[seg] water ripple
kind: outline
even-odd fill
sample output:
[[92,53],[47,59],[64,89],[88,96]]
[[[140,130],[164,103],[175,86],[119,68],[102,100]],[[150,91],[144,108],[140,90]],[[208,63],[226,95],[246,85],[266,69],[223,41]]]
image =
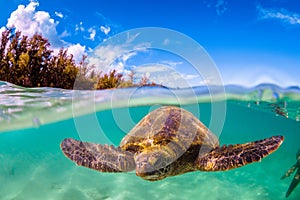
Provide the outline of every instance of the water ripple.
[[24,88],[4,82],[0,82],[0,131],[11,130],[32,127],[38,127],[44,124],[67,119],[73,117],[75,112],[77,116],[108,109],[123,107],[127,107],[158,104],[163,105],[185,105],[195,103],[210,103],[216,101],[228,101],[233,103],[263,111],[270,112],[280,116],[298,121],[300,120],[300,91],[299,87],[282,88],[275,85],[265,84],[250,88],[233,85],[224,86],[226,93],[224,93],[224,87],[204,87],[206,86],[182,89],[170,89],[163,87],[147,87],[94,91],[67,90],[55,88]]

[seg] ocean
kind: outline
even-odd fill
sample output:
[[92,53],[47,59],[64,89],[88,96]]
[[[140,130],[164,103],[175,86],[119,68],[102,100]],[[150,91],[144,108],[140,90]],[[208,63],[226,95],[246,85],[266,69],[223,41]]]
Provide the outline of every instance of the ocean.
[[[95,91],[74,91],[50,88],[23,88],[4,82],[0,83],[0,200],[112,200],[159,199],[164,200],[171,199],[248,200],[269,200],[286,199],[285,194],[295,174],[281,181],[282,176],[296,161],[296,154],[300,146],[300,89],[296,87],[282,88],[275,85],[265,84],[250,88],[238,86],[212,87],[201,87],[177,89],[170,89],[162,87],[148,87]],[[68,137],[96,143],[118,145],[120,141],[148,112],[164,105],[173,105],[182,107],[191,112],[197,117],[218,136],[221,145],[243,143],[261,139],[276,135],[283,135],[285,139],[279,149],[259,162],[247,165],[243,167],[223,172],[206,172],[196,171],[154,182],[148,182],[136,176],[134,172],[122,173],[102,173],[86,168],[77,166],[64,156],[60,148],[60,143],[63,139]],[[300,200],[300,185],[288,196],[288,200]]]

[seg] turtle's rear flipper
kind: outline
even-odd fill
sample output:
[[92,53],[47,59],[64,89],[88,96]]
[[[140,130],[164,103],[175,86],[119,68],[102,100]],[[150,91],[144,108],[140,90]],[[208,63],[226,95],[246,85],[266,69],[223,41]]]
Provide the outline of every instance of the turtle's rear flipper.
[[300,166],[298,166],[298,169],[295,175],[293,180],[290,185],[287,192],[286,191],[286,196],[287,198],[296,187],[299,183],[300,181]]
[[243,166],[250,163],[259,161],[263,158],[275,151],[281,144],[283,141],[283,136],[274,136],[269,138],[244,144],[240,144],[218,147],[214,149],[209,153],[198,157],[196,160],[196,166],[198,170],[205,171],[223,171],[232,169]]
[[111,146],[78,141],[70,138],[66,138],[61,143],[61,148],[66,157],[67,157],[77,164],[77,165],[82,166],[103,172],[123,172],[130,171],[135,169],[135,163],[133,157],[133,155],[129,152],[122,151],[122,149]]

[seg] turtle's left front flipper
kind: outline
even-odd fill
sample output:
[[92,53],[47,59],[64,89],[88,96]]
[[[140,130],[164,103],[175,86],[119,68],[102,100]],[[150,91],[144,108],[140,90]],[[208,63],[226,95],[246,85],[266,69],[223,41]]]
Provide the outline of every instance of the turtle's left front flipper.
[[91,142],[84,142],[76,140],[69,138],[67,138],[62,141],[60,146],[62,150],[66,157],[67,157],[78,165],[93,169],[98,171],[105,172],[125,172],[130,171],[135,169],[135,164],[132,153],[126,151],[122,151],[119,147],[90,143]]
[[196,160],[196,165],[198,170],[205,171],[224,171],[232,169],[243,166],[250,163],[259,161],[263,158],[275,151],[282,143],[284,139],[283,136],[273,136],[265,139],[243,144],[230,145],[226,146],[218,147],[214,149],[209,153],[201,156],[201,154]]

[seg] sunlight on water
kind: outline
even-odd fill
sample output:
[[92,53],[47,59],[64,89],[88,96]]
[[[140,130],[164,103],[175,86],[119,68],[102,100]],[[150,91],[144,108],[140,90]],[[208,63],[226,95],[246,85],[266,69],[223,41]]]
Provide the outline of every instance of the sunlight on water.
[[[155,182],[147,182],[138,177],[134,173],[114,174],[101,173],[77,166],[62,155],[59,145],[64,138],[69,137],[95,142],[118,145],[123,136],[147,113],[161,105],[178,104],[193,112],[208,126],[211,122],[212,110],[211,96],[206,87],[189,89],[145,88],[135,88],[118,90],[94,91],[71,91],[49,88],[34,88],[26,89],[0,82],[0,143],[0,182],[6,184],[0,184],[0,199],[9,200],[28,200],[53,199],[57,200],[141,199],[231,199],[243,199],[248,200],[261,199],[266,200],[285,199],[285,194],[293,177],[280,180],[285,171],[296,162],[295,154],[300,147],[300,124],[299,120],[300,108],[300,90],[296,88],[283,89],[273,85],[263,85],[250,89],[234,86],[226,86],[226,100],[221,93],[218,97],[218,89],[214,90],[217,98],[212,100],[226,102],[226,119],[219,139],[221,144],[231,144],[242,143],[277,135],[283,135],[285,140],[281,147],[274,153],[260,162],[226,172],[193,172]],[[300,199],[300,186],[293,191],[288,199],[296,200]],[[98,122],[97,127],[90,125],[94,117]],[[199,115],[193,111],[196,107],[199,111]]]

